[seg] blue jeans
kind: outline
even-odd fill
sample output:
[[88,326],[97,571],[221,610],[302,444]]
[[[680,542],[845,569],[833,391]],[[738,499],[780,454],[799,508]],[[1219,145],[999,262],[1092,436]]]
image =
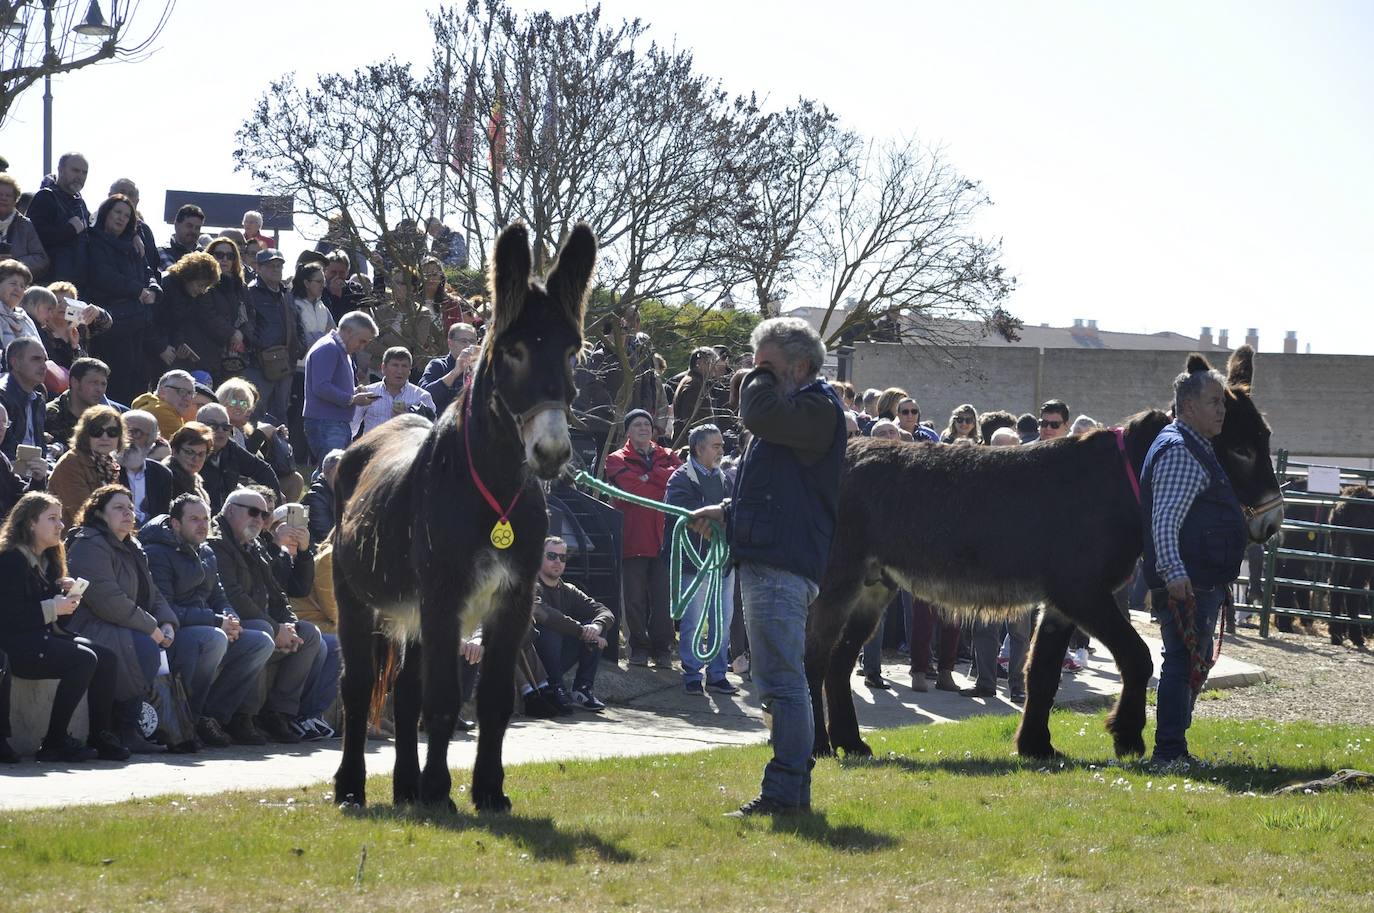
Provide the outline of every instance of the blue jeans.
[[257,366],[250,365],[244,369],[244,378],[254,384],[259,393],[259,399],[253,414],[254,421],[261,421],[264,416],[271,415],[274,425],[288,421],[292,382],[294,371],[275,381],[268,381]]
[[[1163,653],[1157,696],[1157,730],[1153,760],[1164,762],[1183,756],[1188,752],[1186,733],[1190,726],[1195,698],[1189,685],[1190,655],[1167,607],[1163,605],[1159,614]],[[1209,590],[1195,588],[1196,610],[1194,621],[1198,646],[1209,660],[1213,650],[1219,610],[1227,588],[1219,586]]]
[[227,635],[219,628],[207,625],[193,625],[179,628],[169,653],[169,671],[174,675],[178,675],[187,694],[188,705],[193,719],[199,720],[204,713],[205,703],[228,647]]
[[338,695],[338,684],[341,665],[341,657],[338,637],[334,634],[321,633],[322,645],[307,679],[301,701],[300,718],[309,719],[323,716]]
[[348,422],[305,417],[303,421],[303,429],[310,452],[311,465],[318,466],[328,452],[337,449],[346,449],[351,442],[352,434],[351,427]]
[[213,718],[222,724],[228,724],[235,713],[251,711],[257,708],[245,708],[245,703],[255,699],[258,684],[261,680],[267,663],[274,653],[274,642],[270,633],[244,626],[237,639],[229,643],[217,675],[204,702],[202,715]]
[[805,637],[808,608],[818,593],[818,584],[796,574],[765,565],[745,561],[739,565],[743,606],[751,648],[751,673],[762,701],[773,717],[772,739],[774,755],[765,768],[760,794],[781,803],[809,805],[814,727],[809,690],[805,672]]
[[[701,629],[704,618],[707,589],[704,581],[696,592],[681,619],[678,645],[684,682],[700,682],[703,678],[703,666],[696,658],[694,649],[701,635]],[[723,622],[718,650],[705,666],[706,681],[715,682],[725,679],[728,666],[731,621],[734,614],[734,574],[723,575],[721,589],[722,613]],[[681,582],[685,589],[694,578],[684,575]]]
[[563,679],[567,671],[575,666],[576,671],[572,690],[591,690],[594,685],[601,649],[594,643],[586,643],[578,637],[557,632],[546,626],[536,630],[534,646],[551,684],[562,686]]
[[[299,716],[307,679],[323,646],[318,628],[309,622],[299,621],[295,623],[297,635],[305,642],[293,653],[279,653],[274,648],[267,661],[264,674],[255,680],[256,686],[244,704],[244,711],[256,715],[261,712],[281,713],[293,719]],[[271,639],[277,627],[267,619],[251,619],[243,622],[245,635],[250,629],[265,633]]]

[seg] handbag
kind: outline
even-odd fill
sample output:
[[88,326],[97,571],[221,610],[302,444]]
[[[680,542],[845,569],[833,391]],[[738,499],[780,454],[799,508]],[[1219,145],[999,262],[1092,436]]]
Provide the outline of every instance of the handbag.
[[274,382],[286,377],[294,371],[294,365],[287,345],[275,345],[261,349],[258,354],[260,368],[265,379],[270,382]]
[[142,726],[145,736],[166,745],[173,752],[192,750],[196,740],[195,723],[191,713],[185,689],[179,676],[169,674],[157,675],[150,688],[142,719]]

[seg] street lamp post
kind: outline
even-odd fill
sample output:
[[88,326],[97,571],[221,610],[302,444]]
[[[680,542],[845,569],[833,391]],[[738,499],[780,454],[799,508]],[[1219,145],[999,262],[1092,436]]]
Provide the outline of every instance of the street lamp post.
[[[82,36],[107,40],[115,35],[117,29],[106,21],[100,8],[98,0],[92,0],[82,23],[74,27],[73,32]],[[51,73],[44,73],[43,115],[43,171],[45,175],[52,173],[52,104]],[[43,0],[44,10],[44,66],[49,67],[57,64],[57,53],[53,46],[53,12],[57,0]]]

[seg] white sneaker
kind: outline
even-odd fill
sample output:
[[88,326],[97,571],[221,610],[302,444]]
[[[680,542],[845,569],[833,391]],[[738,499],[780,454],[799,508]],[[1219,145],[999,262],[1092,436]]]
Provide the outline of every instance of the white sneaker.
[[335,738],[337,734],[335,730],[330,726],[320,717],[315,717],[305,721],[319,734],[319,738],[324,739],[330,739]]
[[1088,652],[1086,647],[1076,650],[1075,658],[1080,667],[1086,668],[1088,664]]

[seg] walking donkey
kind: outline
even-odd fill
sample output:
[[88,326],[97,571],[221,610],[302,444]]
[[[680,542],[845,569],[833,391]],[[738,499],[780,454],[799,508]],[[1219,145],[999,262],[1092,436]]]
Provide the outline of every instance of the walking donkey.
[[[528,231],[518,223],[505,229],[498,239],[489,280],[493,314],[475,374],[465,393],[432,424],[419,416],[396,417],[360,438],[342,457],[335,485],[341,508],[334,538],[334,572],[344,670],[341,690],[344,709],[343,759],[335,776],[335,801],[360,806],[365,803],[365,749],[370,699],[385,693],[385,675],[377,690],[376,645],[388,644],[396,663],[394,701],[396,736],[393,801],[453,807],[447,751],[460,705],[459,670],[461,637],[483,626],[483,673],[477,696],[479,736],[471,799],[478,810],[507,811],[511,803],[503,792],[502,742],[513,709],[515,657],[531,623],[532,593],[548,530],[541,480],[555,479],[572,454],[567,417],[575,393],[572,366],[582,346],[582,314],[596,256],[596,239],[585,224],[575,226],[543,284],[532,278]],[[423,774],[418,763],[417,724],[422,710],[429,745]]]
[[[1027,670],[1028,698],[1015,741],[1020,754],[1041,759],[1053,755],[1048,721],[1066,647],[1075,624],[1100,640],[1112,653],[1122,677],[1123,690],[1107,723],[1118,756],[1144,753],[1146,688],[1152,672],[1151,653],[1113,600],[1113,591],[1126,580],[1142,550],[1142,524],[1136,484],[1149,446],[1170,418],[1157,410],[1133,415],[1121,434],[1104,430],[1021,448],[953,447],[864,439],[850,443],[840,498],[838,523],[821,589],[808,618],[806,665],[815,716],[815,754],[871,754],[859,732],[849,683],[854,661],[898,587],[969,617],[1007,619],[1042,601],[1046,605],[1035,634]],[[1269,458],[1270,430],[1250,397],[1254,351],[1243,345],[1230,357],[1224,428],[1213,444],[1246,512],[1250,538],[1266,540],[1282,523],[1282,499]],[[1187,361],[1188,372],[1210,369],[1203,356],[1192,354]]]

